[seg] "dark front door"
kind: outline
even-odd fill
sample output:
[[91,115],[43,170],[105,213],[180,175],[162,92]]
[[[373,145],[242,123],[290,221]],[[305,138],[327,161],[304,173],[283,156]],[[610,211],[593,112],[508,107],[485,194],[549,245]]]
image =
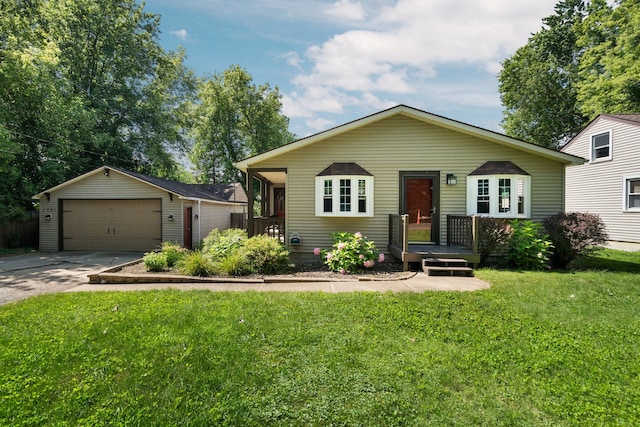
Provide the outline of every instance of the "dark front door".
[[426,244],[438,242],[439,223],[438,216],[439,207],[438,204],[438,195],[439,173],[421,172],[410,173],[402,173],[401,183],[402,187],[401,214],[407,214],[409,223],[408,238],[410,244]]
[[183,217],[183,239],[184,247],[188,249],[192,249],[192,207],[184,208]]
[[285,218],[285,188],[274,188],[274,197],[275,201],[274,212],[275,216],[279,218]]

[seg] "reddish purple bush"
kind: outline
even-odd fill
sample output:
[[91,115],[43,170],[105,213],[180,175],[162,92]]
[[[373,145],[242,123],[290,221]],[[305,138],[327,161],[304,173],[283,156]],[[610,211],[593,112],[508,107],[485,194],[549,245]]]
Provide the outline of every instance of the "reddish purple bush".
[[578,212],[571,212],[567,213],[559,213],[545,218],[543,225],[554,247],[551,257],[551,262],[555,268],[565,268],[575,257],[592,253],[597,250],[607,241],[608,237],[604,223],[598,215],[594,214]]

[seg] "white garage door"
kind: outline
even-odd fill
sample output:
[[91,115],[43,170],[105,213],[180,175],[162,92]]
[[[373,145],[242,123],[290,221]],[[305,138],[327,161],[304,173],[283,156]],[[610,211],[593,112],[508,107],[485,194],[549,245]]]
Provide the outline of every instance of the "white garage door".
[[136,199],[134,200],[63,200],[62,230],[63,250],[108,251],[149,251],[160,245],[162,236],[161,225],[161,199]]

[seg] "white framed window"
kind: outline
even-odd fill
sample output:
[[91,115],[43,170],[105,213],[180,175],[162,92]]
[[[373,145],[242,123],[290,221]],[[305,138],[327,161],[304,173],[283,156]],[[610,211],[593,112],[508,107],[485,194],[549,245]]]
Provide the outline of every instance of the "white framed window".
[[635,177],[624,177],[624,210],[627,211],[635,211],[640,212],[640,176]]
[[591,162],[597,162],[602,161],[611,160],[612,156],[612,134],[611,129],[602,133],[592,134],[590,138],[591,156]]
[[531,177],[527,175],[474,175],[467,177],[467,215],[478,215],[507,218],[531,218]]
[[315,211],[315,216],[332,216],[339,217],[352,216],[373,217],[374,181],[372,176],[346,176],[342,175],[330,176],[317,176],[315,183],[315,192],[316,196]]

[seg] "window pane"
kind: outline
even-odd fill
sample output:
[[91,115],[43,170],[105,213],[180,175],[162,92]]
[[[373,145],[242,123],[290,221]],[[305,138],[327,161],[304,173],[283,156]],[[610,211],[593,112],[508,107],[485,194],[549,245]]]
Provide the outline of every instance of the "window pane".
[[517,184],[518,206],[518,214],[524,214],[524,180],[522,179],[517,179]]
[[324,201],[323,199],[324,204],[323,211],[328,213],[332,212],[333,198],[333,185],[332,187],[333,181],[331,180],[324,180]]
[[610,149],[609,132],[597,135],[592,137],[592,141],[593,153],[594,159],[604,158],[609,157],[610,153]]
[[358,181],[358,212],[361,213],[366,213],[366,181],[361,179],[359,180]]
[[340,179],[340,212],[351,212],[351,179]]
[[633,195],[629,197],[629,208],[640,208],[640,195]]
[[489,179],[479,179],[478,182],[477,212],[478,213],[490,213],[490,208],[489,183]]
[[640,179],[636,180],[629,180],[629,193],[632,194],[640,194]]
[[511,194],[511,179],[499,179],[499,189],[498,187],[499,195],[498,193],[499,201],[499,213],[505,213],[510,212]]

